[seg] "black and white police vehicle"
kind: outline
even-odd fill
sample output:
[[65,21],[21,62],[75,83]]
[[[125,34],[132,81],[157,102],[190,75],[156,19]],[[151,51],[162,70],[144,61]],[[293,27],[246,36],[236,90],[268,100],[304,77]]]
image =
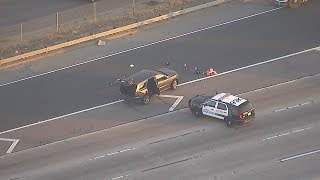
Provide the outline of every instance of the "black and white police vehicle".
[[240,124],[244,125],[255,118],[255,111],[251,103],[247,100],[240,97],[235,96],[228,93],[220,93],[213,96],[202,95],[198,95],[189,100],[188,103],[190,109],[193,114],[198,117],[204,115],[224,120],[229,128],[233,125]]

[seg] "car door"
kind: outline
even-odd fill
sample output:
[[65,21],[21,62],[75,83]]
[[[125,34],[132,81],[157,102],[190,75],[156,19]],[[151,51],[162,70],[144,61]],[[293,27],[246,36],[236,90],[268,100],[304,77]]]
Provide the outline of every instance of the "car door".
[[203,105],[202,109],[202,113],[205,115],[213,117],[215,117],[216,106],[217,102],[215,100],[211,100],[209,101]]
[[226,119],[224,118],[228,116],[228,108],[226,104],[224,103],[218,102],[216,108],[215,113],[215,117],[221,119]]
[[162,74],[158,74],[160,75],[156,75],[156,77],[160,91],[163,91],[169,88],[169,85],[167,76]]

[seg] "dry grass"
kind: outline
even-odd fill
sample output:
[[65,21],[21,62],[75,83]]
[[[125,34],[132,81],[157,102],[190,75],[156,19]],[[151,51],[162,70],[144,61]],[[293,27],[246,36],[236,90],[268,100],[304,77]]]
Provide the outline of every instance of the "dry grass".
[[84,20],[79,21],[68,24],[62,25],[59,27],[59,31],[51,31],[45,33],[41,31],[35,33],[29,34],[28,39],[24,39],[22,43],[19,40],[19,36],[15,37],[6,38],[1,40],[0,51],[0,59],[8,58],[16,55],[25,53],[40,49],[61,43],[77,39],[83,37],[112,29],[148,19],[171,12],[187,8],[212,1],[213,0],[170,0],[163,3],[159,2],[160,1],[151,0],[146,7],[137,11],[133,14],[132,12],[124,12],[120,15],[106,14],[97,15],[97,19],[95,22],[93,18],[87,18]]

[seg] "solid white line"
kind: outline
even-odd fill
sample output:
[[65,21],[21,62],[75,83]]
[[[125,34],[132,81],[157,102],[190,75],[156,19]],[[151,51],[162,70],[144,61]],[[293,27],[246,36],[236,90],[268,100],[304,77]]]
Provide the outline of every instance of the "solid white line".
[[125,101],[123,100],[120,100],[116,101],[101,105],[87,109],[86,109],[79,111],[64,115],[49,119],[44,121],[40,121],[36,123],[34,123],[27,125],[12,129],[6,131],[0,132],[0,135],[3,134],[18,130],[29,127],[45,123],[53,121],[59,119],[67,117],[81,113],[97,109],[111,105],[121,102]]
[[221,73],[218,74],[213,76],[209,76],[202,78],[197,79],[187,82],[179,84],[178,86],[182,86],[196,82],[201,81],[207,79],[216,77],[231,73],[242,70],[257,66],[273,62],[281,60],[287,58],[302,54],[308,52],[315,50],[315,49],[320,47],[319,45],[318,47],[316,47],[309,49],[298,52],[291,54],[290,54],[276,58],[265,61],[250,65],[239,68],[232,70]]
[[320,148],[319,150],[317,150],[305,153],[294,156],[293,156],[279,160],[278,162],[282,162],[294,159],[309,155],[314,154],[320,152]]
[[46,75],[61,71],[82,65],[93,62],[103,59],[111,57],[129,52],[140,49],[157,44],[175,39],[189,35],[200,32],[210,29],[229,24],[243,20],[247,19],[264,14],[281,9],[284,7],[280,7],[278,8],[272,9],[244,17],[229,21],[215,25],[204,28],[186,33],[168,38],[150,43],[140,46],[132,48],[122,51],[118,52],[108,55],[97,58],[87,61],[68,66],[58,69],[43,73],[25,78],[18,80],[2,84],[0,86],[1,87],[19,82],[27,80]]

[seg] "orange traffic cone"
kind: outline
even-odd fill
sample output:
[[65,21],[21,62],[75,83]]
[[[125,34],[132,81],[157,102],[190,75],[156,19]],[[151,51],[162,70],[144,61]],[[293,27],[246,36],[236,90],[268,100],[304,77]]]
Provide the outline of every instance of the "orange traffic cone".
[[212,76],[217,74],[217,72],[212,68],[211,68],[207,70],[206,73],[207,76]]

